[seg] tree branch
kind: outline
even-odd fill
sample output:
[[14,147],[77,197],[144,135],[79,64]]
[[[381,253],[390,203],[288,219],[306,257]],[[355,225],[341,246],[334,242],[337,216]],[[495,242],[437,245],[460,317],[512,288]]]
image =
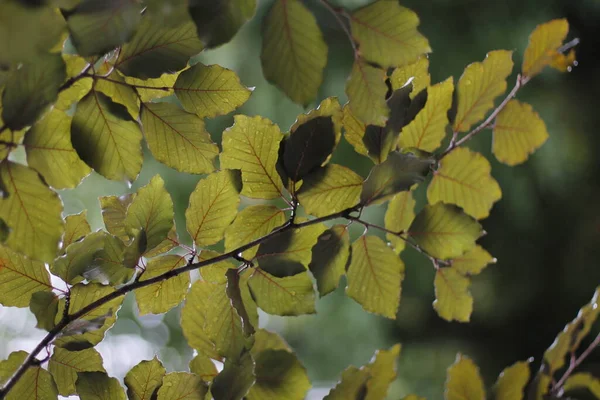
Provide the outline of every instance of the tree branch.
[[107,81],[116,84],[125,86],[136,89],[145,89],[154,90],[169,91],[174,89],[166,86],[160,87],[147,86],[141,85],[133,84],[125,82],[112,79],[108,76],[100,75],[88,74],[88,76],[94,79],[99,79]]
[[335,7],[327,0],[319,0],[324,6],[326,8],[331,12],[342,28],[348,38],[354,52],[355,59],[359,54],[359,52],[356,43],[354,40],[350,30],[346,23],[342,18],[342,15],[347,17],[348,15],[343,7]]
[[572,358],[569,366],[559,381],[554,384],[552,388],[552,392],[556,394],[561,391],[564,384],[574,370],[590,355],[592,351],[600,345],[600,332],[586,349],[582,353],[578,358]]

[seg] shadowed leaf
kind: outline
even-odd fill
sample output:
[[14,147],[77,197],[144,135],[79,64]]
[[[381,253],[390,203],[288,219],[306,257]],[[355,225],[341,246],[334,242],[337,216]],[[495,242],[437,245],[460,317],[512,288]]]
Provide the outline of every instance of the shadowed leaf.
[[326,161],[333,151],[336,140],[332,118],[330,117],[316,117],[298,126],[295,130],[291,131],[290,136],[287,140],[283,155],[283,162],[287,175],[293,182],[297,182],[318,168]]
[[101,355],[93,348],[73,352],[59,347],[55,347],[52,356],[49,361],[48,365],[48,369],[55,381],[61,396],[67,396],[76,394],[77,372],[106,372],[103,366],[103,361]]
[[145,360],[140,362],[129,371],[125,377],[124,381],[127,388],[127,392],[129,400],[149,400],[155,397],[157,389],[163,384],[163,379],[165,375],[166,371],[159,359],[155,356],[152,360]]
[[390,77],[390,82],[393,90],[396,90],[406,85],[411,79],[413,89],[410,95],[411,99],[415,97],[419,93],[430,85],[431,78],[429,72],[429,62],[428,58],[423,56],[413,63],[394,69]]
[[49,331],[55,326],[55,319],[58,309],[58,298],[54,293],[47,291],[40,291],[32,294],[29,306],[31,311],[35,316],[37,321],[36,328],[43,329]]
[[338,286],[341,276],[345,274],[345,270],[349,256],[349,234],[347,226],[343,225],[336,225],[321,234],[312,249],[312,257],[309,268],[316,280],[319,294],[323,296],[335,290]]
[[241,27],[254,15],[256,7],[256,0],[216,0],[212,1],[196,0],[189,0],[189,13],[196,25],[198,35],[207,48],[211,48],[219,46],[230,41]]
[[100,197],[99,199],[102,212],[102,215],[106,230],[113,235],[118,237],[125,242],[130,240],[129,234],[127,233],[125,225],[125,220],[128,208],[135,197],[135,193],[133,194],[128,194],[120,196],[108,196]]
[[245,352],[237,359],[226,359],[223,370],[215,378],[211,387],[211,393],[213,396],[214,400],[242,400],[247,394],[250,388],[255,382],[254,367],[255,369],[254,361],[249,352]]
[[104,372],[77,372],[76,390],[81,400],[126,400],[127,398],[124,390],[117,379],[110,377]]
[[353,65],[349,78],[346,83],[346,91],[349,101],[349,106],[352,113],[358,120],[367,125],[384,126],[389,115],[389,110],[386,103],[385,98],[388,89],[385,81],[386,75],[384,70],[370,66],[364,61],[360,59],[356,59]]
[[62,244],[62,249],[65,250],[71,244],[78,241],[84,237],[91,232],[90,226],[87,220],[87,209],[78,214],[68,215],[65,218],[65,231],[61,240]]
[[294,354],[285,350],[273,350],[269,349],[261,352],[255,357],[256,363],[255,368],[256,382],[250,389],[247,395],[248,400],[276,400],[280,399],[299,400],[304,399],[311,385],[305,369]]
[[[56,385],[50,373],[39,366],[30,366],[6,396],[6,400],[22,400],[26,399],[43,400],[54,400],[58,398],[58,393]],[[0,362],[0,383],[4,383],[15,372],[19,365],[23,363],[28,354],[24,351],[18,351],[10,354],[8,359]]]

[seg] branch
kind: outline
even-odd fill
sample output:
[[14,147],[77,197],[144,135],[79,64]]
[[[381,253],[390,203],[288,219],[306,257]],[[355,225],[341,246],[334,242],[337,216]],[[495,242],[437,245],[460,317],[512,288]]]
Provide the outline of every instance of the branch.
[[557,383],[553,385],[552,392],[557,394],[562,388],[562,387],[571,374],[591,353],[596,347],[600,346],[600,332],[596,337],[590,344],[582,353],[578,358],[572,358],[569,366],[563,375]]
[[88,76],[94,79],[99,79],[107,81],[112,83],[121,85],[136,89],[145,89],[154,90],[169,91],[173,89],[172,87],[163,86],[163,87],[146,86],[142,85],[132,84],[122,81],[112,79],[107,76],[100,75],[88,74]]
[[335,7],[327,0],[319,0],[324,6],[326,8],[331,12],[336,19],[348,38],[354,52],[354,56],[358,57],[359,53],[358,49],[352,35],[350,30],[346,24],[346,23],[342,18],[342,16],[349,17],[344,8],[340,7]]

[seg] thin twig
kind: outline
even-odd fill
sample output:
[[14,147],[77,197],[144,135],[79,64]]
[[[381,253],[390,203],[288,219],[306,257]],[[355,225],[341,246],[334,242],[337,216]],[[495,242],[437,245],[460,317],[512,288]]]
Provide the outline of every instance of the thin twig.
[[351,45],[353,49],[354,55],[356,57],[358,57],[359,53],[356,43],[353,38],[352,34],[345,21],[342,19],[342,15],[348,18],[348,15],[343,8],[334,6],[327,0],[319,0],[333,15],[336,19],[348,38]]
[[600,332],[586,349],[582,353],[578,358],[572,358],[569,366],[563,375],[557,383],[553,385],[552,391],[554,394],[562,390],[562,387],[571,374],[591,353],[596,347],[600,346]]
[[119,81],[114,79],[112,79],[106,76],[96,75],[89,74],[88,76],[95,79],[99,79],[107,81],[113,83],[137,89],[146,89],[153,90],[170,91],[174,88],[165,86],[163,87],[157,87],[140,85],[128,83],[123,81]]

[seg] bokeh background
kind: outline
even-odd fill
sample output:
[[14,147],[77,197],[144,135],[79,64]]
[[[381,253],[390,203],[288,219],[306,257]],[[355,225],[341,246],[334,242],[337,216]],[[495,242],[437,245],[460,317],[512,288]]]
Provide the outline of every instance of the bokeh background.
[[[403,346],[397,377],[389,397],[396,399],[413,392],[431,399],[441,399],[446,369],[460,352],[475,359],[488,386],[506,365],[534,356],[533,370],[537,369],[544,350],[551,344],[555,336],[591,296],[600,279],[600,189],[598,153],[600,149],[600,101],[600,0],[514,0],[496,1],[474,0],[404,0],[401,4],[416,11],[422,20],[420,29],[431,43],[430,70],[434,84],[452,75],[457,80],[468,63],[482,60],[488,50],[513,49],[516,73],[530,33],[536,25],[554,18],[567,17],[571,26],[570,37],[582,38],[577,50],[579,65],[568,75],[547,70],[521,90],[518,97],[531,103],[547,124],[550,139],[526,164],[511,168],[497,162],[490,153],[491,131],[483,132],[470,145],[490,157],[492,173],[502,187],[503,197],[483,224],[488,234],[479,242],[499,260],[472,281],[475,309],[470,324],[448,323],[440,319],[432,309],[434,271],[428,261],[410,249],[402,254],[407,267],[398,319],[391,321],[367,313],[344,294],[344,281],[336,292],[317,301],[318,315],[284,318],[261,315],[261,326],[280,332],[295,349],[314,383],[308,398],[321,400],[346,366],[367,364],[375,350],[401,342]],[[139,317],[132,296],[128,296],[119,314],[119,320],[99,347],[110,374],[121,379],[129,368],[157,353],[169,370],[185,369],[192,354],[179,329],[179,307],[164,315]],[[217,63],[236,71],[245,85],[257,87],[250,99],[238,112],[250,115],[260,114],[273,120],[286,132],[299,114],[305,111],[264,80],[260,67],[261,19],[272,2],[260,0],[256,17],[241,30],[232,42],[216,50],[206,51],[195,59],[207,64]],[[102,195],[128,193],[147,183],[154,174],[161,174],[174,201],[179,235],[189,243],[183,216],[190,194],[200,177],[179,173],[157,163],[148,153],[142,173],[132,187],[109,181],[93,173],[77,189],[61,192],[67,215],[86,209],[94,230],[103,227],[97,198]],[[347,39],[332,16],[315,0],[306,0],[306,4],[316,13],[329,46],[329,60],[319,98],[338,96],[345,103],[344,85],[353,59]],[[16,349],[30,350],[44,334],[35,328],[35,318],[25,309],[0,307],[0,360]],[[367,175],[371,164],[343,140],[333,160]],[[234,118],[225,115],[207,123],[216,143],[220,142],[222,130],[231,125]],[[600,375],[600,350],[582,367]],[[365,0],[340,0],[331,2],[351,9],[369,3]],[[368,217],[382,222],[385,207],[368,209]],[[417,192],[420,208],[425,198],[424,186]]]

